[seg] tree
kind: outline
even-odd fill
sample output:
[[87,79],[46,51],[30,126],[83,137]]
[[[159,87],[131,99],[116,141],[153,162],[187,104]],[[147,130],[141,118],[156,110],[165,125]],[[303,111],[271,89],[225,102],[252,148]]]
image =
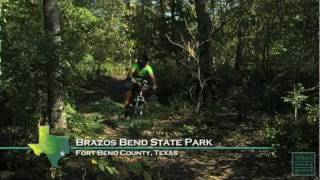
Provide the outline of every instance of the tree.
[[244,59],[244,54],[245,34],[245,30],[244,23],[245,23],[242,17],[244,16],[244,12],[243,12],[245,8],[244,9],[244,4],[243,0],[240,0],[239,3],[239,8],[240,14],[239,12],[241,19],[240,17],[237,23],[237,30],[236,35],[237,33],[237,39],[238,41],[236,46],[236,50],[235,65],[234,67],[235,71],[239,71],[238,72],[242,70],[242,67]]
[[[208,79],[213,72],[213,63],[212,58],[213,60],[212,49],[212,43],[210,39],[213,32],[213,28],[210,16],[208,10],[208,4],[207,0],[195,0],[195,6],[197,18],[198,28],[198,41],[202,44],[199,48],[199,62],[200,70],[201,74],[199,79]],[[206,96],[205,91],[203,91],[206,85],[202,83],[198,83],[198,87],[197,89],[198,99],[201,99],[205,98]],[[199,104],[197,109],[201,108],[200,107]],[[200,105],[202,104],[202,100],[201,101]]]
[[200,51],[200,62],[203,72],[203,76],[207,76],[208,74],[212,73],[213,68],[212,57],[212,44],[210,40],[208,39],[211,37],[213,29],[211,19],[208,10],[207,0],[195,0],[196,13],[197,17],[198,29],[199,33],[198,34],[198,38],[200,42],[204,42],[203,46],[201,46]]
[[59,48],[61,40],[59,36],[60,28],[60,10],[58,4],[58,0],[43,0],[44,22],[44,27],[46,35],[47,49],[46,53],[47,55],[46,72],[47,80],[46,78],[47,86],[47,119],[51,127],[58,128],[66,128],[66,123],[62,116],[63,104],[63,95],[64,97],[63,87],[61,81],[61,72],[60,61]]
[[[2,39],[1,32],[2,32],[1,28],[2,30],[1,25],[0,23],[0,77],[2,73],[1,68],[1,55],[2,43]],[[0,3],[0,18],[2,15],[2,3]],[[0,84],[1,86],[1,82],[0,80]]]

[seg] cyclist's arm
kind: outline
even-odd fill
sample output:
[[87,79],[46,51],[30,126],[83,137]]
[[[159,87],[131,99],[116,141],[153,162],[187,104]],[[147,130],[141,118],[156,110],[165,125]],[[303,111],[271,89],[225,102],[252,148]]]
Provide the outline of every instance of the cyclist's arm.
[[149,76],[151,80],[153,87],[154,87],[158,86],[156,84],[156,80],[154,75],[153,70],[151,66],[149,66],[148,69]]
[[152,73],[152,75],[150,75],[150,80],[151,78],[152,84],[153,86],[157,86],[156,83],[155,77]]
[[127,80],[131,80],[133,77],[133,72],[134,74],[137,70],[137,64],[133,64],[129,71],[127,75]]

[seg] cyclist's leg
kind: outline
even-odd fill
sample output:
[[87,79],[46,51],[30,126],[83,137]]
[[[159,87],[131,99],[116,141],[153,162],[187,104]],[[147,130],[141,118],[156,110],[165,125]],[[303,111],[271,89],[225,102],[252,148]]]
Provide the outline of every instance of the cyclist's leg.
[[137,94],[139,89],[139,86],[136,84],[131,82],[130,89],[127,89],[125,96],[125,98],[124,107],[126,108],[133,102],[134,98]]
[[133,83],[131,81],[127,81],[126,83],[125,81],[125,91],[126,89],[124,100],[124,104],[122,105],[126,108],[129,104],[130,105],[131,100],[132,96]]
[[130,103],[134,101],[134,99],[137,95],[139,90],[139,86],[138,85],[133,83],[132,90],[131,89],[132,95],[131,93]]
[[128,90],[130,91],[126,91],[125,96],[125,100],[123,105],[125,108],[131,103],[132,95],[132,90]]

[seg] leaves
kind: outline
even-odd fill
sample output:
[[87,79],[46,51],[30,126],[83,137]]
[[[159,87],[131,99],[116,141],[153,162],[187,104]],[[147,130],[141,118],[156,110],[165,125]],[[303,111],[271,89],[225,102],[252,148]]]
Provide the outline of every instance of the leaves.
[[99,160],[93,160],[97,163],[95,163],[101,171],[107,171],[109,174],[113,175],[114,174],[119,174],[119,173],[116,169],[116,168],[112,166],[106,161],[102,159],[97,159]]
[[294,89],[291,93],[290,91],[286,97],[282,97],[282,100],[283,98],[284,102],[287,102],[291,104],[295,107],[301,108],[299,107],[301,107],[303,102],[308,98],[308,96],[301,94],[304,92],[304,88],[301,83],[299,83],[294,85]]

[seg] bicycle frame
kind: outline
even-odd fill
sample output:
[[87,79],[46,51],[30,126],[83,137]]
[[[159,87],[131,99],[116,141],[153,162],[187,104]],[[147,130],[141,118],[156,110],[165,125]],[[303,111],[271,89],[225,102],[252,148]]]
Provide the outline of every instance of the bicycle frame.
[[138,115],[138,116],[142,116],[143,114],[143,112],[146,102],[143,92],[148,89],[151,86],[147,85],[147,81],[143,81],[142,83],[135,83],[139,86],[138,89],[136,96],[135,98],[134,96],[133,104],[131,104],[131,108],[132,108],[130,112],[132,113],[129,113],[133,116]]

